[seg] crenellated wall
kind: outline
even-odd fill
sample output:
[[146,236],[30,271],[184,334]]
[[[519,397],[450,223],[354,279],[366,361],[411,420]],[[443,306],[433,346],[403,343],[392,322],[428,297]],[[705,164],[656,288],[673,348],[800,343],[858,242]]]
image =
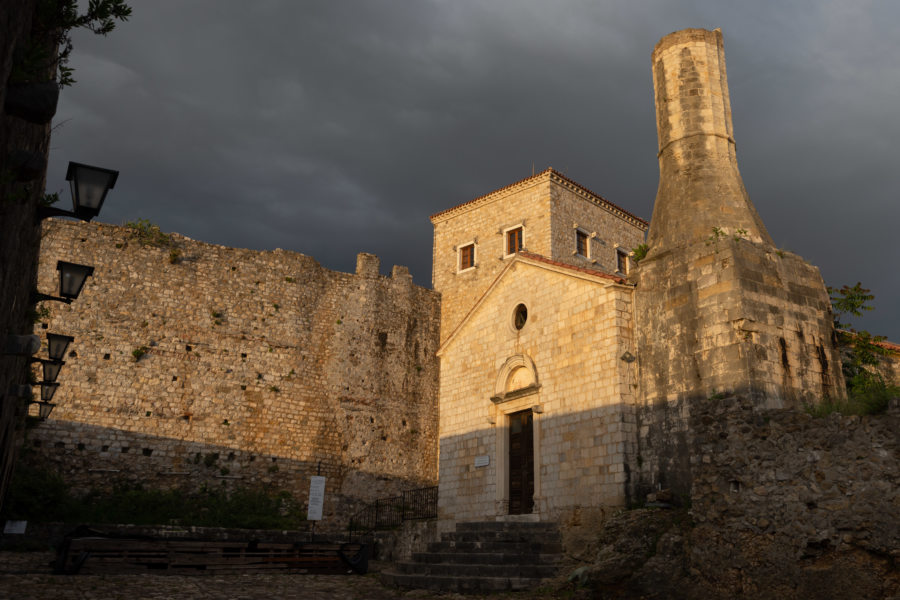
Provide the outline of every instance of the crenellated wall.
[[75,336],[54,400],[58,405],[49,420],[28,433],[26,443],[59,469],[76,488],[85,490],[121,479],[152,486],[196,488],[203,485],[267,485],[306,497],[309,476],[320,470],[327,478],[325,520],[345,517],[350,504],[390,495],[401,489],[433,484],[437,477],[437,350],[440,309],[438,293],[414,285],[406,267],[394,267],[391,277],[380,276],[377,256],[359,254],[357,275],[326,270],[308,256],[280,250],[261,252],[200,243],[174,234],[158,246],[144,244],[130,228],[51,220],[45,224],[38,285],[43,292],[55,289],[57,259],[94,265],[95,270],[80,298],[68,306],[50,302],[51,318],[37,328]]

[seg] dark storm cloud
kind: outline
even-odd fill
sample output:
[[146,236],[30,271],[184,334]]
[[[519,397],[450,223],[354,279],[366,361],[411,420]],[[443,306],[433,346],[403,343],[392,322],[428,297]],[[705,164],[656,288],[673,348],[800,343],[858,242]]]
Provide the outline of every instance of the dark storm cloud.
[[358,250],[380,254],[385,272],[393,264],[407,264],[420,284],[429,285],[432,231],[427,216],[551,166],[635,213],[649,218],[657,185],[656,138],[649,58],[653,45],[668,32],[690,26],[723,27],[740,165],[748,191],[777,243],[818,265],[832,286],[861,280],[876,292],[878,309],[860,324],[900,341],[900,284],[892,266],[900,257],[893,239],[900,216],[895,149],[900,138],[898,44],[891,31],[900,11],[888,2],[546,2],[542,1],[266,2],[134,2],[134,17],[106,38],[78,34],[72,62],[78,84],[63,92],[53,143],[48,188],[61,188],[66,161],[75,160],[121,169],[121,177],[101,218],[112,223],[143,217],[196,239],[228,245],[265,249],[280,247],[312,255],[328,267],[351,271]]

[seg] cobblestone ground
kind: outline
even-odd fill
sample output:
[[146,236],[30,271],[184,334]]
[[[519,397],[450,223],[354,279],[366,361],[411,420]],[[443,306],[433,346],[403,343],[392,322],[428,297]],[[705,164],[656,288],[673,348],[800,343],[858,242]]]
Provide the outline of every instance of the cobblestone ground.
[[[503,600],[567,599],[572,597],[571,591],[545,588],[531,591],[477,596],[433,593],[420,590],[402,591],[381,586],[377,573],[361,576],[278,574],[179,576],[134,574],[126,575],[53,575],[50,566],[54,554],[39,552],[0,552],[0,599],[31,600],[220,600],[277,600],[281,599],[300,600],[385,600],[406,599],[474,600],[480,598]],[[372,570],[379,569],[384,565],[375,563]]]

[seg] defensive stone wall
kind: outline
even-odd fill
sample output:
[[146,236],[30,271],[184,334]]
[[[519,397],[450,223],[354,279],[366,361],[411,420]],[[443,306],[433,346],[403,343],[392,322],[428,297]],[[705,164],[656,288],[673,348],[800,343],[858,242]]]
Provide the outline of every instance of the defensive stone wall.
[[261,252],[205,244],[174,234],[147,245],[130,228],[52,220],[45,224],[39,276],[40,290],[55,290],[57,259],[94,265],[95,269],[80,298],[70,305],[50,304],[51,318],[39,327],[76,337],[59,378],[58,405],[49,420],[28,433],[26,444],[59,469],[76,489],[103,487],[118,479],[161,488],[213,485],[261,485],[288,490],[305,500],[309,476],[319,472],[327,477],[325,521],[345,518],[360,502],[394,494],[401,489],[434,484],[437,477],[437,350],[440,303],[437,293],[414,285],[406,267],[394,267],[391,277],[380,276],[377,256],[359,254],[357,275],[326,270],[308,256],[280,250]]
[[692,504],[691,512],[696,524],[690,560],[703,574],[703,580],[721,590],[741,591],[749,597],[808,598],[818,596],[853,598],[892,598],[900,588],[896,567],[900,522],[897,517],[900,500],[900,405],[895,401],[886,414],[858,417],[835,414],[817,419],[801,411],[783,410],[759,411],[749,399],[731,397],[694,406],[691,423],[697,434],[694,439]]

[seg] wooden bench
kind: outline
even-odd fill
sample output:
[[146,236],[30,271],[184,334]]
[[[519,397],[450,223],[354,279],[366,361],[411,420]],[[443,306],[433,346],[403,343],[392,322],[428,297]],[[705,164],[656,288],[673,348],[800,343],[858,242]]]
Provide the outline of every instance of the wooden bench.
[[367,572],[370,547],[365,544],[355,543],[308,542],[282,543],[142,538],[96,537],[66,537],[57,557],[56,573],[83,574],[152,572],[163,574],[222,574],[228,572],[248,573],[279,570],[298,573],[363,574]]

